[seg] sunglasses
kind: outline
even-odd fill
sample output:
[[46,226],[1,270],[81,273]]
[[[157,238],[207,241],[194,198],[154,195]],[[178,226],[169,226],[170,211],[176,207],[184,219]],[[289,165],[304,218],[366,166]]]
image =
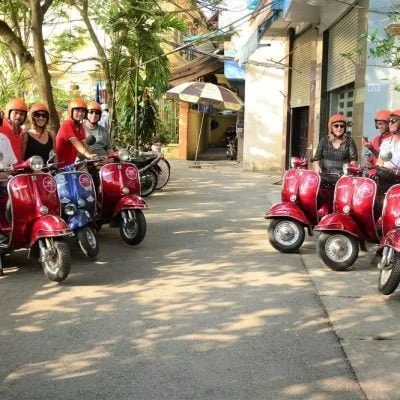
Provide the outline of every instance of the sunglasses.
[[41,112],[35,112],[37,113],[33,113],[33,117],[36,118],[42,118],[47,119],[48,115],[47,113]]
[[88,113],[89,114],[101,115],[101,112],[96,110],[89,110]]
[[345,124],[333,124],[332,126],[335,128],[345,128]]
[[399,122],[399,119],[389,119],[389,123],[393,123],[392,124]]

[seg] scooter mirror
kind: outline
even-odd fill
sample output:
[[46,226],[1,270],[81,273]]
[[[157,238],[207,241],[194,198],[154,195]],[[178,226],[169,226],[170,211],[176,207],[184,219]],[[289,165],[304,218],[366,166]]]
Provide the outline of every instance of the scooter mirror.
[[391,161],[393,156],[392,152],[390,151],[386,151],[388,152],[381,152],[380,154],[380,158],[385,162]]
[[47,163],[49,164],[53,162],[54,162],[54,161],[56,154],[54,150],[52,150],[54,149],[50,150],[49,155],[49,159],[48,157]]
[[91,135],[88,135],[85,140],[85,143],[90,146],[94,145],[96,142],[96,140],[95,136]]

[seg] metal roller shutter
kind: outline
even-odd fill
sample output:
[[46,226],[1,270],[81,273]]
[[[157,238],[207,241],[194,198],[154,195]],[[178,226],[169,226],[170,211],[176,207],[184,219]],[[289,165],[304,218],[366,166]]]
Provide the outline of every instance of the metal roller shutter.
[[335,26],[330,29],[329,34],[328,63],[328,71],[327,90],[330,91],[343,86],[352,82],[355,80],[355,76],[356,66],[354,62],[342,56],[341,54],[352,52],[357,49],[358,39],[358,10],[354,9],[342,18]]
[[292,58],[291,81],[291,96],[290,100],[291,108],[309,106],[310,102],[311,67],[312,49],[312,31],[308,31],[294,40]]

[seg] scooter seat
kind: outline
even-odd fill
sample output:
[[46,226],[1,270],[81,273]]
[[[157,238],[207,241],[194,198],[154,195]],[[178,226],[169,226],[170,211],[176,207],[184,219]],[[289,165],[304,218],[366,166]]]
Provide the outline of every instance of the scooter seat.
[[158,156],[156,155],[151,155],[147,156],[142,156],[135,158],[133,158],[129,161],[135,164],[139,169],[141,169],[152,163]]

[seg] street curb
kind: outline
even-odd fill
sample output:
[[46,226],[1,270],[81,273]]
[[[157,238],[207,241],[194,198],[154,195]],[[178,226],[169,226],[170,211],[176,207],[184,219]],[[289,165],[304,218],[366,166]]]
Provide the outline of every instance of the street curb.
[[396,293],[391,297],[386,297],[379,294],[377,290],[377,270],[370,262],[373,256],[373,252],[360,252],[359,258],[354,266],[347,271],[339,272],[330,270],[319,258],[315,251],[315,238],[306,236],[306,241],[299,253],[301,260],[315,287],[322,307],[337,338],[347,361],[362,391],[368,400],[400,400],[400,351],[396,348],[400,337],[400,293]]

